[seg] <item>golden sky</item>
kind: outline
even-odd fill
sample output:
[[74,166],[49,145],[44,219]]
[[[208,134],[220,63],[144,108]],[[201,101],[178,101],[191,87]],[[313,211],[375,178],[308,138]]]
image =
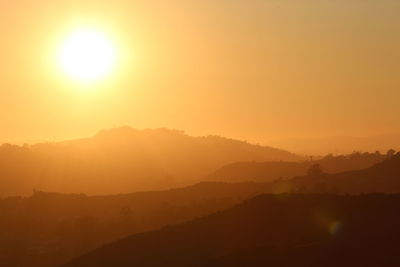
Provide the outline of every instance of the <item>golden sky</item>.
[[[0,140],[58,140],[92,135],[101,129],[124,125],[140,128],[155,128],[164,127],[181,129],[193,135],[216,134],[263,143],[270,139],[296,137],[312,137],[342,135],[364,136],[385,133],[400,132],[399,102],[400,92],[400,1],[396,0],[240,0],[167,0],[163,1],[103,0],[76,1],[70,0],[0,0],[0,128]],[[84,86],[66,78],[56,66],[55,51],[67,33],[88,25],[103,31],[116,45],[120,59],[114,71],[101,82]]]

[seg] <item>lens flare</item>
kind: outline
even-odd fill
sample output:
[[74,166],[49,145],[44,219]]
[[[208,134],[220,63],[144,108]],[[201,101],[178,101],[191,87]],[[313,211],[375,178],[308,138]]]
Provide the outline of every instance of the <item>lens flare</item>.
[[332,235],[336,235],[340,230],[342,226],[342,223],[338,221],[334,221],[336,222],[332,222],[329,227],[329,233]]

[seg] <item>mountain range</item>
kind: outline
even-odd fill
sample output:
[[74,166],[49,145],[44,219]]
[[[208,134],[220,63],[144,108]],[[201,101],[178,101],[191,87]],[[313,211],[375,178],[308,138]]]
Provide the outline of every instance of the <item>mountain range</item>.
[[165,189],[192,184],[199,181],[217,169],[227,164],[240,161],[298,161],[305,158],[289,152],[275,148],[250,144],[246,142],[216,136],[198,137],[192,137],[185,134],[181,131],[164,129],[146,130],[138,130],[128,127],[123,127],[114,129],[100,131],[95,137],[54,143],[44,143],[20,146],[5,144],[0,147],[0,196],[15,195],[29,195],[34,190],[68,193],[105,194],[114,194]]
[[247,181],[260,182],[271,182],[279,179],[290,178],[296,176],[301,176],[305,175],[310,167],[316,164],[318,164],[325,173],[337,173],[368,168],[387,159],[387,155],[378,152],[374,153],[363,153],[356,152],[346,155],[339,155],[335,156],[330,154],[322,158],[317,159],[311,158],[307,160],[295,162],[278,161],[262,162],[237,162],[226,165],[212,173],[207,178],[208,180],[230,182],[243,182]]
[[276,140],[269,140],[268,143],[274,146],[280,147],[296,153],[310,155],[325,155],[330,153],[339,154],[348,154],[355,151],[370,152],[378,151],[385,152],[392,148],[399,149],[400,137],[400,133],[393,133],[391,134],[386,134],[367,136],[362,137],[358,136],[337,136],[314,138],[292,138]]
[[[385,193],[400,194],[400,154],[395,154],[383,161],[365,169],[329,174],[319,171],[317,165],[313,165],[307,175],[277,180],[269,183],[242,182],[238,183],[214,182],[205,182],[186,187],[162,191],[140,192],[128,194],[99,196],[89,196],[82,194],[66,194],[42,192],[37,191],[30,197],[12,197],[0,199],[0,260],[8,266],[56,266],[94,250],[103,244],[110,244],[130,235],[141,235],[174,225],[181,225],[191,221],[221,213],[248,200],[263,194],[274,194],[268,199],[291,198],[290,193],[296,196],[293,201],[315,194],[323,199],[328,196],[344,202],[350,199],[347,195],[373,194],[389,198]],[[270,259],[282,261],[272,256],[287,253],[310,255],[322,250],[324,254],[331,244],[322,242],[320,247],[291,245],[282,248],[273,244],[262,244],[258,247],[244,248],[237,252],[231,251],[206,260],[218,266],[231,266],[232,261],[245,261],[262,256],[266,247],[272,251]],[[267,200],[266,204],[274,213],[271,218],[284,212],[276,201]],[[236,224],[238,220],[247,220],[239,217],[223,224]],[[293,217],[293,225],[286,222],[289,228],[297,228],[296,221]],[[207,237],[216,234],[211,229]],[[214,227],[220,223],[213,223],[208,227]],[[305,212],[311,207],[303,207]],[[269,222],[265,222],[265,227],[269,227]],[[241,225],[245,230],[248,225]],[[147,266],[144,261],[140,266]]]

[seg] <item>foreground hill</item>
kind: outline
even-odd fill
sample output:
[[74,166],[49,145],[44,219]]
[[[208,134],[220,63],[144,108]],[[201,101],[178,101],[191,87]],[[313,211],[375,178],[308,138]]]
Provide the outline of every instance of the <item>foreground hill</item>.
[[193,186],[165,191],[143,192],[121,195],[97,196],[36,192],[33,196],[26,198],[17,197],[0,199],[0,266],[28,266],[33,267],[56,266],[106,243],[117,240],[131,234],[155,230],[165,226],[181,223],[232,207],[244,200],[255,196],[268,190],[268,184],[246,183],[231,184],[223,183],[202,183]]
[[400,227],[400,195],[371,195],[349,196],[315,195],[262,195],[228,210],[195,220],[188,223],[165,228],[157,231],[133,235],[117,242],[106,245],[68,263],[66,267],[91,266],[297,266],[398,266],[400,262],[398,255],[400,251]]
[[138,130],[128,127],[124,127],[110,130],[102,131],[92,138],[56,143],[40,144],[29,146],[18,146],[4,145],[0,147],[0,196],[11,195],[30,195],[33,189],[56,192],[80,192],[88,194],[114,194],[138,191],[156,190],[187,185],[202,178],[217,169],[229,163],[240,161],[269,161],[273,160],[294,161],[302,159],[301,157],[285,151],[269,147],[254,145],[244,142],[215,136],[199,137],[192,137],[178,131],[164,129],[150,130]]
[[368,168],[387,159],[387,155],[382,154],[378,152],[374,153],[356,153],[358,152],[347,155],[341,155],[337,156],[329,155],[321,159],[297,162],[286,162],[282,161],[276,162],[241,162],[229,164],[219,169],[210,175],[207,179],[216,181],[235,182],[251,181],[258,182],[270,182],[278,179],[279,178],[288,178],[305,175],[310,167],[315,164],[319,164],[322,170],[327,173],[336,173],[354,170],[359,170]]

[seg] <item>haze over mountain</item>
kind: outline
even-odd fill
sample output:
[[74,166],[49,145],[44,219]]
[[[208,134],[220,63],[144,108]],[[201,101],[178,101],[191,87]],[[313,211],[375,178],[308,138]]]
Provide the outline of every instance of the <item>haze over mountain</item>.
[[247,183],[228,184],[224,183],[202,183],[192,186],[164,191],[141,192],[122,195],[88,196],[81,194],[67,194],[40,192],[35,192],[32,196],[24,198],[20,197],[0,198],[0,266],[15,267],[33,267],[56,266],[82,254],[90,251],[105,243],[117,240],[131,234],[156,230],[167,225],[181,223],[222,210],[229,208],[246,199],[267,191],[267,184]]
[[[400,193],[400,154],[394,154],[385,160],[366,169],[332,174],[324,174],[313,165],[308,171],[309,175],[276,180],[270,183],[228,183],[216,182],[202,183],[184,188],[152,192],[141,192],[123,195],[91,196],[80,194],[68,194],[37,192],[29,198],[15,197],[0,199],[0,259],[9,266],[54,266],[87,252],[105,243],[111,242],[131,234],[153,231],[168,225],[178,224],[227,209],[259,194],[272,193],[301,193],[305,194],[320,193],[348,194],[371,193]],[[330,247],[330,245],[322,242],[321,245],[305,247],[263,247],[235,252],[210,260],[216,264],[221,262],[232,262],[233,259],[244,262],[259,258],[264,259],[265,249],[272,251],[271,259],[281,261],[283,256],[290,253],[309,255]],[[360,154],[355,158],[376,159],[374,154]],[[342,161],[332,156],[329,162],[350,162],[346,158]],[[276,211],[281,208],[273,204],[270,208]],[[152,265],[147,260],[139,266]],[[238,220],[246,221],[246,218],[237,218],[233,224]],[[215,234],[209,233],[206,238],[210,238]],[[187,255],[180,250],[180,255]],[[276,216],[271,214],[269,220]],[[305,211],[311,207],[304,207]],[[283,228],[276,226],[278,230]],[[245,226],[240,225],[247,231]]]
[[[400,152],[396,153],[392,151],[385,160],[365,169],[358,169],[336,173],[325,173],[318,162],[310,165],[306,175],[291,177],[281,177],[269,183],[264,183],[263,192],[273,193],[277,194],[284,193],[309,193],[332,194],[355,194],[384,193],[389,194],[400,193]],[[287,172],[295,172],[303,168],[303,163],[295,165],[291,163],[240,163],[228,166],[215,173],[210,177],[215,179],[218,177],[222,180],[244,181],[247,174],[250,180],[262,181],[268,180],[269,173],[282,173],[282,165],[293,168]],[[366,154],[370,156],[375,154]]]
[[240,161],[296,161],[304,158],[280,149],[250,144],[245,142],[216,136],[198,137],[193,137],[186,135],[181,131],[164,129],[154,129],[138,130],[128,127],[122,127],[114,129],[101,131],[95,136],[90,138],[54,143],[46,143],[22,146],[2,145],[0,151],[0,195],[30,195],[34,189],[38,190],[60,192],[75,192],[91,194],[107,194],[162,189],[191,184],[200,180],[208,174],[229,163]]
[[286,162],[282,161],[276,162],[240,162],[229,164],[217,170],[208,177],[209,180],[223,181],[228,182],[241,182],[245,181],[264,182],[270,182],[279,179],[305,175],[310,167],[315,164],[319,164],[320,168],[326,173],[337,173],[347,171],[364,169],[372,166],[387,159],[387,155],[378,152],[372,153],[362,153],[357,152],[347,155],[337,155],[339,156],[328,155],[322,158],[314,160],[313,158],[299,162]]
[[62,266],[70,267],[109,266],[294,266],[350,266],[384,266],[391,267],[400,265],[399,251],[400,225],[400,195],[385,196],[381,195],[341,196],[323,195],[261,195],[231,209],[179,225],[168,227],[157,231],[133,235],[114,243],[103,246]]
[[271,192],[278,193],[314,193],[353,194],[378,193],[388,193],[386,194],[400,193],[400,153],[392,155],[386,160],[366,169],[349,171],[331,174],[325,173],[320,168],[318,163],[310,168],[308,175],[296,177],[284,180],[278,180],[271,183]]
[[400,267],[400,154],[400,94],[400,0],[141,0],[0,0],[0,267],[119,266],[135,266],[190,267],[194,266],[353,267]]
[[315,155],[324,155],[332,153],[335,154],[347,154],[356,151],[365,152],[386,151],[393,148],[400,148],[400,134],[393,133],[393,134],[376,135],[364,137],[350,136],[338,136],[314,138],[297,138],[273,140],[267,141],[272,145],[286,149],[300,154]]

